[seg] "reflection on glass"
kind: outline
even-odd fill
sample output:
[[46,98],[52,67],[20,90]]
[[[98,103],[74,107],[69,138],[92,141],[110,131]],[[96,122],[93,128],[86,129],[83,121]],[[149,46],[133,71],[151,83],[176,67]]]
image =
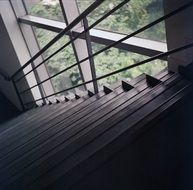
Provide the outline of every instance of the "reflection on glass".
[[[135,31],[157,19],[163,16],[163,11],[162,0],[135,0],[127,3],[122,7],[111,15],[95,27],[97,28],[106,30],[125,34],[129,34]],[[106,0],[94,11],[88,16],[88,20],[90,25],[100,18],[116,6],[122,2],[122,0]],[[163,22],[137,35],[139,37],[145,38],[153,40],[166,42],[165,27]],[[80,12],[84,11],[84,10],[95,1],[92,0],[77,0],[77,2]]]
[[[71,65],[76,63],[76,61],[73,50],[71,44],[47,61],[46,64],[49,73],[51,77],[52,76],[57,73],[70,66]],[[52,78],[52,82],[56,92],[60,91],[65,89],[76,85],[82,83],[82,81],[78,67],[73,67],[73,68],[61,74],[56,77]],[[40,46],[40,48],[44,47],[47,43],[57,35],[57,33],[46,30],[40,28],[36,28],[34,27],[35,34],[37,38],[37,40]],[[69,37],[65,36],[63,36],[63,37],[48,49],[43,55],[44,58],[47,58],[49,56],[69,41]]]
[[[97,77],[102,76],[109,73],[128,66],[141,61],[148,59],[149,57],[135,53],[130,52],[115,48],[112,48],[98,55],[94,58]],[[123,79],[131,80],[132,79],[143,73],[145,73],[153,76],[162,70],[167,66],[167,62],[165,61],[160,60],[156,60],[149,63],[134,68],[117,74],[104,79],[100,80],[98,84],[100,85],[107,84],[111,85],[116,83]],[[101,46],[100,44],[92,43],[93,52],[96,52],[105,47],[104,46],[104,45]]]
[[49,19],[61,21],[65,22],[64,21],[64,19],[60,5],[59,0],[24,0],[24,2],[26,6],[28,13],[29,14],[35,16],[37,16]]

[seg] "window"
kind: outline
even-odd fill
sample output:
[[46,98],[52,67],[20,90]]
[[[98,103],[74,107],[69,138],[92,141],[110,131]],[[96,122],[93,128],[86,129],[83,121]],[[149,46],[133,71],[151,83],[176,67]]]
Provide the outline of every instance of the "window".
[[[75,65],[76,61],[71,44],[47,61],[46,65],[50,76],[52,76],[57,73],[73,64]],[[77,66],[61,74],[56,77],[52,78],[52,82],[54,86],[56,92],[63,90],[76,85],[83,82],[82,81],[81,76],[78,68]],[[44,47],[47,43],[57,35],[57,33],[46,30],[40,28],[36,28],[34,27],[35,34],[40,47],[40,48]],[[56,43],[47,50],[43,55],[44,58],[47,58],[49,56],[69,41],[69,37],[68,36],[64,36]]]
[[[121,50],[117,48],[112,48],[98,55],[94,58],[97,77],[102,76],[109,73],[114,71],[128,66],[141,61],[148,59],[149,57],[142,55],[122,50]],[[149,75],[154,75],[161,71],[162,70],[167,67],[167,62],[165,61],[160,60],[156,60],[148,63],[123,72],[117,74],[101,80],[99,81],[99,85],[107,84],[111,85],[116,83],[122,79],[125,79],[130,80],[134,78],[143,73],[145,73]],[[92,43],[93,52],[96,52],[105,47],[104,45],[96,44],[97,43]]]
[[35,16],[37,16],[49,19],[61,21],[65,22],[64,21],[64,16],[63,16],[59,1],[60,0],[24,0],[28,14]]
[[[161,17],[163,14],[162,0],[137,0],[133,1],[130,1],[109,16],[95,27],[97,30],[90,30],[92,45],[92,49],[94,53],[103,47],[106,47],[100,43],[108,45],[133,32]],[[149,58],[144,55],[154,55],[158,53],[166,51],[166,43],[165,26],[163,22],[137,35],[136,42],[132,41],[132,39],[125,41],[117,47],[124,49],[112,48],[94,57],[95,67],[97,77],[104,75]],[[65,10],[62,11],[61,4],[62,2],[65,9],[72,9],[72,14],[78,15],[91,5],[96,0],[69,0],[75,3],[69,3],[68,1],[50,0],[23,0],[27,9],[29,15],[50,19],[53,21],[42,19],[38,21],[38,18],[34,20],[29,17],[21,17],[29,22],[24,22],[22,23],[32,25],[40,48],[43,47],[57,35],[57,33],[52,31],[59,31],[63,28],[57,25],[58,22],[54,21],[55,20],[64,22],[64,16],[69,17],[74,15],[63,15]],[[71,44],[64,49],[45,63],[50,77],[76,63],[78,58],[81,59],[88,56],[87,51],[87,47],[83,45],[82,40],[76,40],[73,48]],[[82,70],[77,66],[51,79],[55,90],[57,92],[79,84],[83,82],[83,77],[86,81],[91,79],[91,72],[89,66],[84,63],[81,65]],[[167,65],[166,61],[156,60],[156,61],[131,69],[99,81],[99,85],[107,84],[111,85],[115,83],[120,83],[119,81],[124,78],[130,80],[143,73],[154,75],[166,67]],[[99,7],[87,16],[88,24],[92,24],[123,1],[121,0],[105,0]],[[71,35],[71,39],[82,31],[83,27],[80,26],[72,30],[76,30],[65,34],[59,41],[52,46],[43,54],[43,58],[46,58],[69,41],[70,37],[67,35]],[[147,46],[141,43],[141,41],[149,41],[138,38],[146,38],[155,42],[151,46]],[[160,41],[165,43],[159,43],[154,41]],[[89,89],[93,85],[87,85]],[[79,14],[77,11],[77,5],[78,6]],[[85,37],[83,34],[81,38]],[[131,52],[134,51],[139,53]],[[76,58],[75,53],[77,53]]]

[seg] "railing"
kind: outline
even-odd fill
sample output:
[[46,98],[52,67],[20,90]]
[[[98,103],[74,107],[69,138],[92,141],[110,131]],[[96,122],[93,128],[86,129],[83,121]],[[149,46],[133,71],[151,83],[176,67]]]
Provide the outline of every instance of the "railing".
[[[98,91],[97,81],[105,78],[110,76],[141,65],[152,61],[158,59],[165,57],[177,52],[193,47],[193,42],[188,44],[168,51],[164,53],[159,54],[155,56],[135,64],[120,69],[99,77],[96,77],[93,58],[103,52],[138,34],[151,27],[189,8],[193,6],[193,1],[189,2],[177,9],[163,16],[151,23],[130,34],[119,40],[94,53],[88,51],[88,57],[85,58],[75,63],[59,72],[44,80],[20,92],[18,91],[17,87],[17,83],[43,64],[58,53],[83,35],[87,36],[86,37],[86,41],[89,42],[89,31],[106,18],[130,1],[128,0],[124,0],[118,5],[112,9],[98,20],[88,27],[87,16],[104,2],[104,0],[97,0],[90,6],[78,17],[64,29],[44,47],[16,72],[12,75],[10,79],[13,83],[17,93],[23,109],[29,104],[35,103],[42,100],[45,100],[60,93],[71,90],[89,83],[93,83],[95,92],[96,94]],[[92,74],[93,79],[63,90],[49,95],[26,103],[23,103],[21,95],[31,90],[36,87],[37,87],[62,73],[88,60],[90,61]],[[60,48],[29,71],[25,74],[19,77],[18,76],[24,69],[40,56],[54,44],[62,37],[75,27],[75,26],[83,20],[84,26],[84,31],[74,37]]]

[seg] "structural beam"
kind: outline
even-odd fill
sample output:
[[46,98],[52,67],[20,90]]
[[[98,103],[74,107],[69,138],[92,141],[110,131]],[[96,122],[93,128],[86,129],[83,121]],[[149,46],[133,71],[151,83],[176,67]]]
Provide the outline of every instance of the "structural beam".
[[[166,52],[167,50],[167,44],[163,42],[153,41],[154,40],[145,39],[137,37],[133,37],[116,46],[116,47],[124,50],[129,51],[147,56],[154,56],[160,53]],[[49,21],[51,20],[27,15],[29,16],[24,16],[19,18],[19,22],[30,25],[43,28],[49,30],[56,32],[59,32],[66,27],[66,24],[58,21]],[[90,32],[91,41],[97,43],[102,44],[107,46],[120,39],[126,36],[126,35],[98,29],[91,29]],[[80,34],[83,30],[83,26],[76,27],[78,28],[73,29],[73,33],[76,35]],[[84,39],[85,39],[85,35],[83,35],[79,38]],[[163,58],[164,61],[167,58]]]

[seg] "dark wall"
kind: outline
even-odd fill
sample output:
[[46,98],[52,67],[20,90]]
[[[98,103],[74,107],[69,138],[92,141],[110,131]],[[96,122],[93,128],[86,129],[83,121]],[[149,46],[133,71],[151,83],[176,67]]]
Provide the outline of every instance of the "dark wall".
[[[16,52],[13,45],[13,41],[11,39],[10,35],[7,30],[6,26],[0,12],[0,70],[8,76],[12,76],[21,66],[20,61]],[[6,81],[3,77],[0,76],[0,90],[9,100],[11,102],[16,106],[21,109],[22,109],[16,93],[14,88],[11,82]],[[24,52],[23,55],[24,58],[23,63],[25,59],[27,62],[28,56],[26,59],[26,53],[25,48],[21,48],[23,47],[23,41],[20,42],[18,36],[16,35],[15,28],[16,26],[14,25],[13,30],[14,28],[14,32],[11,30],[15,37],[17,41],[20,52]],[[29,86],[25,78],[18,83],[17,84],[18,88],[19,86],[19,91],[29,88]],[[33,101],[34,99],[30,90],[29,93],[24,95],[23,100],[26,102]],[[11,18],[8,18],[9,22],[10,22],[14,24],[15,21],[16,20],[12,20],[10,13],[9,16]],[[1,7],[5,3],[7,2],[2,2],[0,1]],[[33,82],[33,77],[31,79]],[[8,0],[7,3],[9,4]]]
[[8,120],[9,119],[14,117],[18,115],[21,112],[4,96],[1,92],[0,95],[0,124]]
[[158,122],[152,129],[136,140],[113,158],[88,176],[71,189],[76,190],[125,190],[129,190],[193,190],[193,100],[193,96],[191,99],[186,101],[186,103],[182,105],[177,109]]

